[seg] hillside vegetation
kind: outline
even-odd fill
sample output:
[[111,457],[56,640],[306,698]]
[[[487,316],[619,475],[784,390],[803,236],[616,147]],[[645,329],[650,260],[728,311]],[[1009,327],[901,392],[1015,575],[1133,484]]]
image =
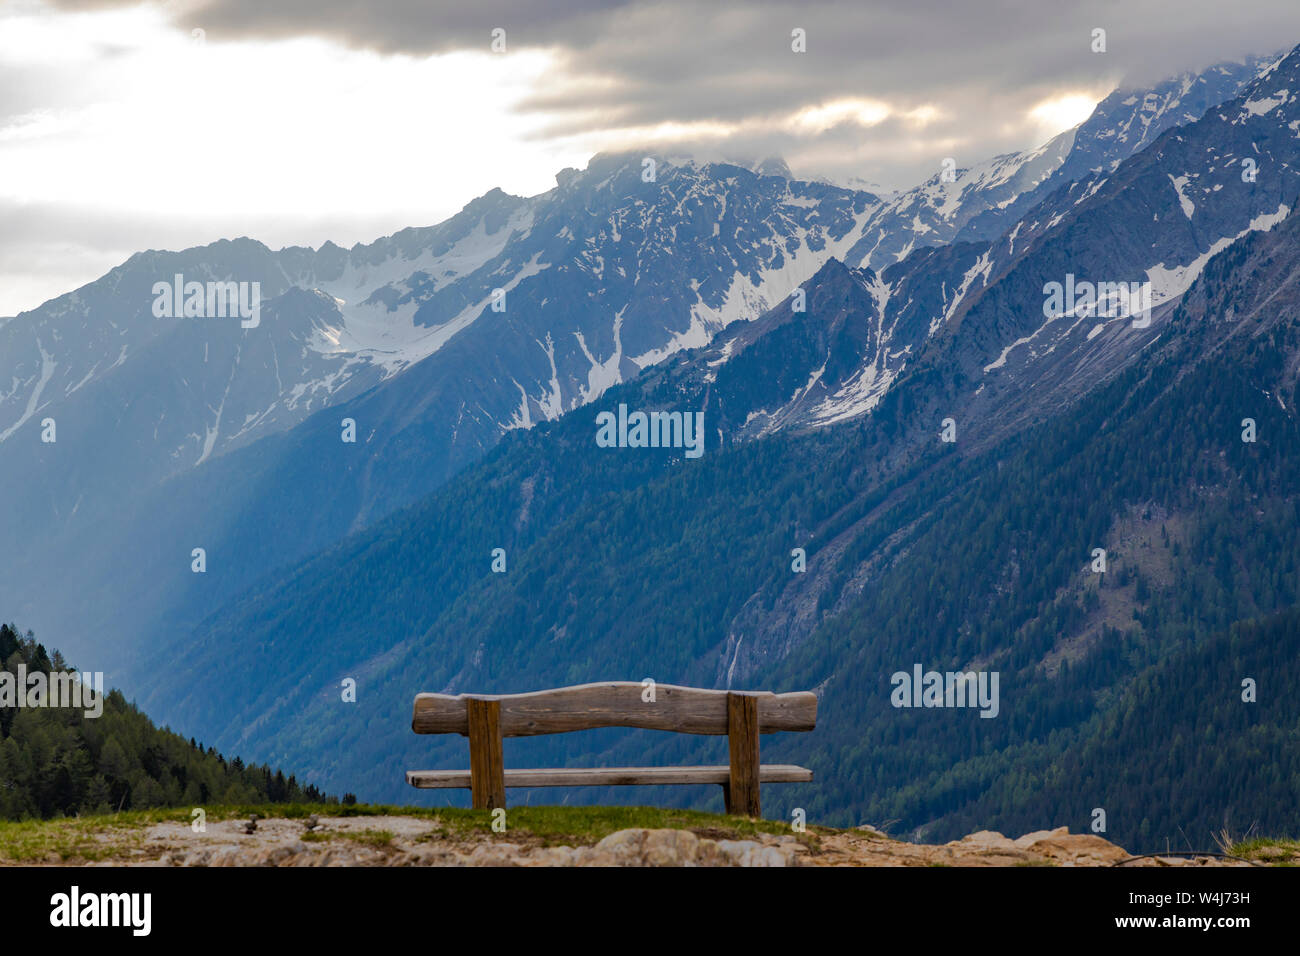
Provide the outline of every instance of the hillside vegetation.
[[[246,765],[237,757],[232,760],[168,730],[161,729],[117,691],[105,693],[100,716],[88,716],[82,707],[0,707],[0,820],[22,820],[160,807],[199,806],[209,803],[325,801],[326,797],[315,786],[301,786],[295,777],[262,765]],[[0,669],[16,676],[22,665],[28,675],[72,671],[57,651],[52,654],[29,633],[21,636],[11,624],[0,625]]]

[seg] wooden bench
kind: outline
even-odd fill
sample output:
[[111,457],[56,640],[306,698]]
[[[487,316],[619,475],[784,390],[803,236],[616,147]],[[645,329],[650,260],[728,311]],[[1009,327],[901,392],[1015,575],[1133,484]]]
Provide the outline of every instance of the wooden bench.
[[[407,782],[418,788],[470,788],[473,808],[504,808],[507,787],[721,784],[728,813],[760,816],[759,784],[812,781],[812,770],[792,765],[760,765],[759,734],[781,731],[811,731],[815,728],[817,699],[813,693],[736,692],[654,684],[654,701],[643,700],[643,685],[635,682],[604,682],[514,695],[448,695],[422,692],[415,697],[412,728],[416,734],[460,733],[470,739],[470,770],[407,772]],[[729,736],[730,766],[522,769],[504,769],[502,738],[539,735],[615,726],[678,732]]]

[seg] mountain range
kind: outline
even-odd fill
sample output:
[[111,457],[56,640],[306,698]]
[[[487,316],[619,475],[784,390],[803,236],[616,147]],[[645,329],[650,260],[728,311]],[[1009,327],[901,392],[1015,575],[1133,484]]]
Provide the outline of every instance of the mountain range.
[[[271,250],[247,238],[178,253],[143,252],[92,284],[0,325],[0,492],[5,498],[0,604],[79,660],[109,672],[157,718],[329,790],[408,800],[402,770],[464,763],[461,742],[414,739],[405,713],[418,690],[498,692],[611,678],[818,691],[823,704],[816,733],[763,747],[816,770],[818,782],[776,794],[775,813],[799,806],[830,822],[893,821],[922,839],[982,828],[1082,827],[1103,806],[1121,843],[1153,847],[1182,828],[1260,821],[1294,829],[1294,811],[1278,795],[1295,779],[1300,710],[1283,693],[1240,702],[1243,677],[1285,686],[1300,578],[1296,562],[1297,197],[1300,191],[1300,51],[1111,93],[1085,123],[1037,149],[946,172],[895,196],[792,178],[782,164],[703,163],[600,155],[537,198],[491,192],[445,223],[356,247]],[[609,732],[511,742],[507,752],[566,763],[719,759],[718,741]],[[1001,673],[1000,718],[891,708],[889,676],[917,665]],[[619,407],[704,413],[706,452],[697,461],[674,449],[600,449],[595,416]],[[152,286],[177,274],[200,281],[259,281],[262,322],[154,318]],[[1146,315],[1047,304],[1051,285],[1120,284],[1146,290]],[[342,703],[337,687],[356,678],[357,702]],[[686,791],[672,798],[707,805],[715,796]],[[1106,573],[1090,571],[1096,547],[1107,551]]]

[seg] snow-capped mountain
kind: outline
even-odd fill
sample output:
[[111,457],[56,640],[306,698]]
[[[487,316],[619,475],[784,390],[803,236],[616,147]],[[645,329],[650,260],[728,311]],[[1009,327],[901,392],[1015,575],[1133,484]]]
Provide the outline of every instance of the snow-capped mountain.
[[959,305],[969,283],[969,267],[980,259],[980,251],[965,245],[951,261],[941,261],[926,249],[890,270],[888,282],[868,267],[852,268],[833,258],[802,288],[803,296],[791,296],[755,320],[727,327],[706,348],[682,353],[639,381],[646,395],[669,394],[676,404],[705,409],[720,445],[757,438],[781,429],[819,428],[859,418],[872,410],[919,351]]
[[[681,355],[647,381],[708,409],[721,442],[759,437],[780,428],[825,426],[859,417],[874,408],[895,381],[911,369],[951,382],[952,407],[934,410],[935,420],[951,416],[983,441],[1067,405],[1123,369],[1159,338],[1171,311],[1213,256],[1253,232],[1268,231],[1288,217],[1300,199],[1300,121],[1291,90],[1300,87],[1300,53],[1270,63],[1236,95],[1190,124],[1168,130],[1140,153],[1055,192],[1005,235],[991,242],[958,242],[921,250],[880,272],[830,262],[807,285],[803,312],[789,299],[755,321],[727,329],[702,350]],[[1049,288],[1076,285],[1121,283],[1134,295],[1131,305],[1099,309],[1077,303],[1051,307]]]
[[[189,555],[196,537],[215,549],[248,512],[276,511],[267,529],[297,513],[272,506],[252,475],[269,484],[319,489],[321,514],[300,521],[264,551],[271,564],[289,560],[430,490],[512,431],[557,417],[682,348],[701,346],[729,323],[760,314],[855,242],[874,196],[726,165],[661,162],[650,177],[640,156],[600,156],[583,171],[565,170],[552,191],[529,199],[492,191],[440,226],[407,230],[367,246],[272,250],[247,239],[176,253],[141,253],[96,282],[8,321],[0,335],[0,492],[9,504],[0,523],[4,539],[35,542],[18,569],[0,575],[2,596],[74,653],[86,627],[46,617],[75,612],[75,600],[41,600],[41,591],[58,587],[54,565],[117,574],[122,552],[171,561],[158,520],[126,521],[149,501],[173,515],[177,555]],[[185,282],[256,283],[261,303],[258,324],[248,328],[237,318],[158,318],[154,287],[180,275]],[[160,502],[181,500],[189,486],[171,487],[199,466],[219,463],[235,475],[181,512]],[[338,457],[342,418],[354,419],[360,457],[340,476]],[[54,419],[55,442],[42,442],[43,422]],[[226,593],[208,576],[211,596]],[[142,571],[141,585],[161,592]]]
[[[511,392],[516,425],[553,417],[632,369],[641,368],[684,346],[699,345],[732,320],[762,311],[852,242],[873,197],[840,188],[791,181],[783,167],[776,176],[710,164],[662,165],[653,182],[643,182],[640,157],[597,157],[586,171],[565,170],[556,189],[530,200],[492,191],[440,226],[410,229],[368,245],[273,251],[247,239],[177,253],[143,252],[97,281],[4,323],[0,380],[12,383],[0,396],[0,446],[40,415],[50,415],[72,396],[128,374],[147,349],[165,349],[168,366],[194,390],[200,422],[186,421],[187,432],[156,440],[179,469],[291,425],[317,408],[415,365],[494,311],[531,324],[540,375],[521,371]],[[155,319],[153,285],[176,275],[188,281],[257,282],[269,316],[256,330],[223,320]],[[534,288],[563,284],[554,295],[529,295]],[[280,301],[291,289],[312,294]]]
[[[0,596],[72,653],[95,627],[111,627],[116,608],[145,602],[160,619],[180,605],[190,614],[228,598],[269,568],[295,561],[429,492],[514,431],[560,417],[682,351],[710,347],[715,397],[732,396],[734,437],[750,437],[784,426],[834,424],[866,413],[936,335],[958,325],[982,291],[1018,263],[1051,219],[1044,214],[995,242],[944,244],[983,210],[1013,207],[1065,169],[1072,156],[1095,155],[1078,135],[1065,134],[1039,149],[978,164],[895,197],[791,179],[784,165],[766,160],[753,168],[667,157],[648,167],[641,155],[596,156],[586,170],[564,170],[552,191],[528,199],[491,191],[439,226],[406,230],[366,246],[273,250],[247,239],[176,253],[144,252],[96,282],[0,326],[0,490],[8,502],[0,534],[34,544],[0,576]],[[180,274],[188,281],[258,282],[263,303],[259,325],[247,329],[236,319],[159,319],[153,314],[154,284]],[[843,261],[839,306],[826,284],[806,318],[787,304],[832,259]],[[1105,137],[1106,123],[1094,123],[1088,135],[1118,156],[1144,140],[1125,118],[1124,130]],[[190,578],[189,554],[197,546],[241,558],[201,579]],[[54,568],[74,568],[95,586],[66,597]],[[985,365],[1034,329],[990,335]],[[747,382],[740,370],[766,375],[769,358],[787,363],[769,382]],[[1067,206],[1093,195],[1078,185],[1051,193]],[[1210,236],[1195,256],[1246,227],[1251,220]],[[269,488],[296,488],[295,507],[286,508]],[[776,309],[752,335],[736,325]],[[41,442],[43,420],[57,422],[57,443]],[[1193,111],[1174,108],[1175,96],[1161,115],[1171,123]],[[343,419],[354,422],[356,444],[340,441]],[[1021,360],[1013,346],[1004,367]]]
[[1169,129],[1196,121],[1210,109],[1238,95],[1247,83],[1281,58],[1280,54],[1221,63],[1199,73],[1185,73],[1149,87],[1122,87],[1103,99],[1084,123],[1066,135],[1073,136],[1064,160],[1033,188],[991,204],[969,217],[954,237],[959,240],[995,239],[1054,191],[1093,172],[1108,172],[1132,155],[1147,147]]
[[[1078,339],[1089,349],[1103,349],[1115,338],[1129,339],[1122,348],[1139,347],[1129,336],[1150,336],[1161,314],[1190,287],[1211,257],[1250,233],[1272,229],[1295,209],[1300,190],[1300,108],[1292,91],[1300,88],[1300,51],[1274,61],[1233,98],[1213,108],[1195,122],[1166,131],[1148,147],[1111,170],[1098,171],[1056,192],[1001,238],[987,247],[985,267],[976,275],[961,307],[955,312],[951,331],[978,346],[964,353],[964,371],[987,378],[1015,369],[1021,377],[1040,374],[1030,366],[1059,352],[1072,352],[1064,343]],[[1075,281],[1127,283],[1149,295],[1153,326],[1123,314],[1101,315],[1088,308],[1047,308],[1046,284],[1067,282],[1072,275]]]
[[[963,455],[977,454],[1057,415],[1071,413],[1145,357],[1183,367],[1229,347],[1267,355],[1285,340],[1279,327],[1293,324],[1294,296],[1287,285],[1294,270],[1300,179],[1299,47],[1194,123],[1167,131],[1138,155],[1055,194],[1007,235],[991,243],[958,243],[917,252],[880,274],[830,263],[808,284],[806,313],[794,313],[787,303],[745,327],[727,330],[706,350],[681,357],[645,379],[645,397],[626,396],[631,405],[664,396],[711,409],[720,444],[782,428],[809,429],[875,412],[862,422],[863,435],[887,435],[867,460],[906,468],[934,448],[941,421],[952,418]],[[757,593],[732,622],[713,677],[721,683],[761,674],[810,637],[827,612],[827,578],[790,574],[778,597]],[[1049,310],[1046,286],[1074,274],[1079,281],[1148,283],[1151,319],[1130,314],[1102,315],[1078,305]],[[1294,421],[1295,370],[1280,364],[1281,386],[1241,396],[1242,405],[1219,410],[1229,433],[1260,401]],[[860,594],[873,556],[862,551],[863,567],[839,579],[849,595]],[[860,529],[835,522],[837,538],[819,545],[837,557]],[[886,376],[889,385],[872,393],[852,386]]]
[[[680,354],[639,380],[639,390],[646,396],[672,396],[672,405],[703,409],[709,423],[710,439],[722,444],[758,437],[781,428],[851,417],[868,410],[893,379],[908,349],[895,327],[883,324],[888,298],[878,277],[870,269],[851,269],[833,258],[807,282],[802,296],[791,296],[754,321],[730,325],[705,348]],[[845,394],[855,395],[856,404],[843,402]]]
[[1061,133],[1043,145],[967,165],[950,156],[924,184],[888,197],[866,224],[861,241],[848,253],[847,262],[881,271],[921,247],[942,245],[955,241],[994,240],[1052,192],[1096,170],[1111,170],[1173,127],[1196,121],[1210,108],[1231,99],[1262,70],[1279,58],[1272,56],[1218,64],[1202,72],[1183,74],[1148,88],[1123,88],[1108,95],[1081,126]]
[[[832,255],[879,272],[916,249],[962,239],[992,239],[1053,190],[1095,170],[1109,170],[1174,125],[1195,120],[1208,108],[1231,97],[1266,61],[1253,59],[1178,77],[1146,90],[1118,90],[1103,101],[1086,123],[1033,150],[939,171],[915,189],[883,198],[861,188],[798,182],[778,158],[746,164],[748,175],[727,165],[666,156],[648,183],[641,157],[598,157],[586,172],[564,171],[555,190],[529,200],[492,191],[443,224],[414,229],[359,247],[272,250],[246,239],[178,253],[142,252],[98,281],[0,325],[0,445],[78,394],[88,403],[109,378],[123,382],[146,347],[168,351],[166,365],[188,393],[179,407],[136,409],[156,449],[149,469],[126,476],[138,484],[166,476],[297,422],[316,410],[364,390],[428,357],[492,309],[495,289],[509,308],[517,286],[551,268],[603,281],[606,267],[632,287],[620,296],[601,290],[600,319],[578,319],[574,336],[554,335],[554,376],[545,336],[534,336],[531,369],[511,379],[515,406],[498,427],[526,426],[589,400],[607,386],[683,347],[698,347],[735,318],[752,318],[784,297]],[[258,282],[269,312],[267,328],[242,334],[223,324],[154,319],[149,313],[152,283],[177,274],[189,280]],[[655,261],[671,245],[674,258],[691,258],[680,242],[702,216],[722,242],[718,262],[698,271],[686,265],[688,291],[651,288],[646,277],[661,275]],[[693,235],[695,255],[713,257],[708,230]],[[555,310],[558,298],[542,296],[536,308]],[[291,288],[317,294],[278,301]],[[68,426],[89,420],[73,411]]]
[[[429,322],[401,297],[402,284],[418,280],[427,286],[426,297],[492,259],[527,219],[527,205],[501,210],[505,197],[488,195],[438,227],[408,230],[348,252],[328,243],[319,250],[292,248],[277,252],[246,238],[175,253],[154,251],[137,254],[99,280],[8,321],[0,331],[0,379],[12,383],[0,396],[0,455],[36,417],[54,417],[67,440],[80,430],[115,431],[120,442],[147,441],[150,464],[127,475],[136,484],[167,477],[268,433],[288,428],[318,409],[371,386],[432,353],[455,332],[459,313],[451,312],[449,322]],[[178,275],[184,283],[235,282],[255,286],[260,305],[256,326],[234,317],[156,316],[156,282],[171,286]],[[117,420],[123,400],[106,398],[115,390],[130,394],[131,422]],[[119,447],[108,457],[121,468],[129,465]],[[94,419],[106,407],[115,417],[111,423]],[[458,302],[448,296],[449,312]]]
[[998,156],[964,168],[957,165],[955,158],[944,159],[945,166],[919,186],[895,195],[873,214],[865,226],[862,239],[848,252],[847,262],[880,270],[906,258],[914,249],[950,243],[970,220],[986,210],[1012,204],[1017,197],[1034,191],[1062,165],[1071,148],[1075,131],[1070,129],[1036,149]]

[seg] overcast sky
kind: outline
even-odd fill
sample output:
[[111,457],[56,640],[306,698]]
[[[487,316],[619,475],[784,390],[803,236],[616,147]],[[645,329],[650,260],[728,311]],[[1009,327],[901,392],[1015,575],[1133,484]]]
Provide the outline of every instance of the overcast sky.
[[[854,2],[697,0],[693,2],[442,0],[0,0],[0,316],[14,314],[92,280],[142,248],[180,248],[245,234],[273,246],[368,241],[406,226],[435,224],[494,186],[526,196],[547,190],[564,166],[582,167],[597,150],[625,149],[735,157],[781,155],[800,176],[858,177],[898,189],[926,179],[948,155],[963,166],[1002,152],[1032,147],[1080,121],[1110,89],[1300,43],[1298,0],[1071,0],[858,0]],[[794,29],[806,31],[806,53],[791,51]],[[1106,30],[1106,53],[1093,53],[1093,30]],[[504,30],[505,52],[491,49],[496,28]]]

